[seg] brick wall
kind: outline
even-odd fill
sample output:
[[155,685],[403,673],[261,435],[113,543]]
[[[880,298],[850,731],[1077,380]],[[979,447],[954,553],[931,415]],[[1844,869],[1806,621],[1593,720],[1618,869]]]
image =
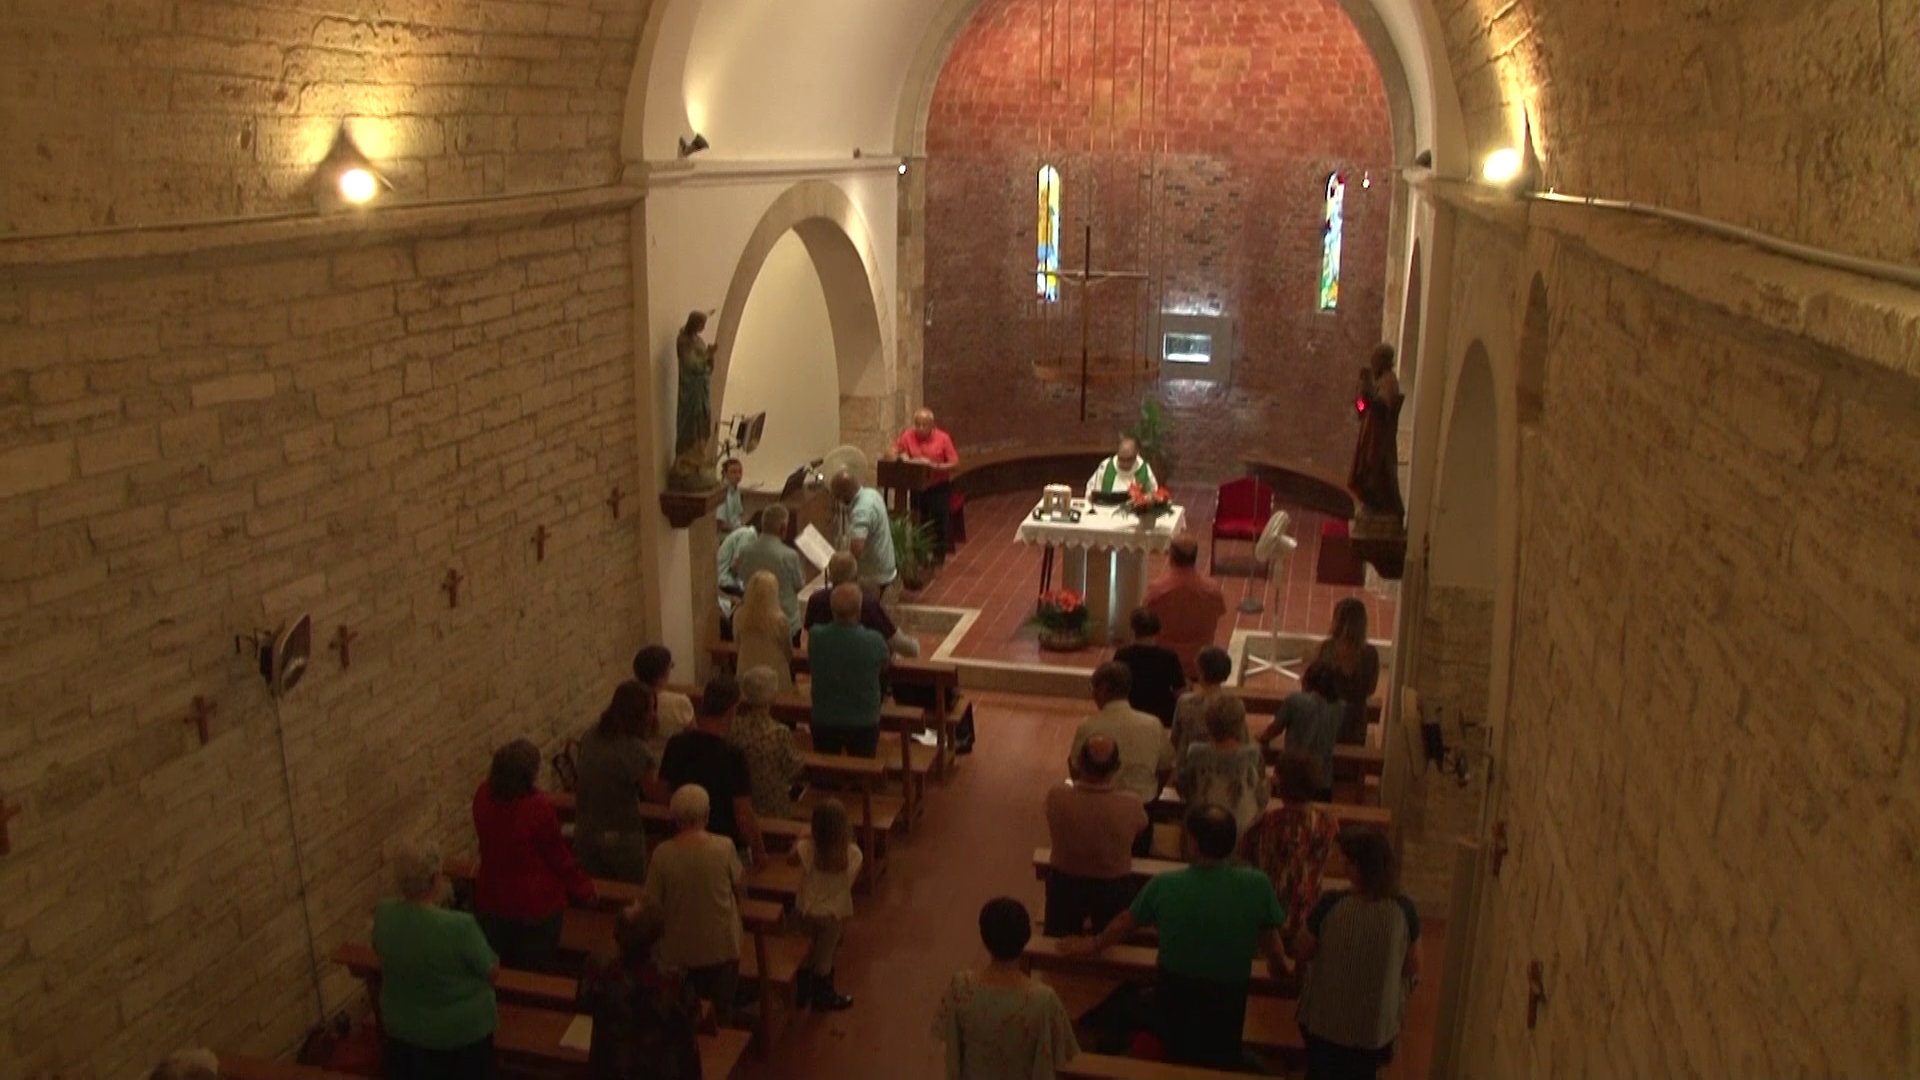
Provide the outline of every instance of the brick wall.
[[[1097,5],[1063,5],[1040,0],[993,0],[983,5],[956,43],[936,88],[928,125],[925,365],[929,399],[965,448],[983,449],[1046,437],[1106,439],[1132,418],[1153,374],[1141,378],[1138,360],[1158,353],[1149,322],[1155,310],[1204,309],[1235,320],[1234,374],[1231,385],[1164,384],[1182,478],[1204,482],[1239,473],[1238,453],[1256,448],[1338,469],[1352,453],[1352,374],[1379,336],[1389,207],[1390,126],[1382,81],[1357,33],[1332,0],[1129,0]],[[1034,300],[1036,172],[1044,157],[1063,174],[1063,269],[1082,265],[1086,225],[1092,224],[1095,268],[1148,271],[1149,282],[1105,284],[1092,300],[1090,346],[1101,377],[1091,391],[1088,429],[1076,430],[1081,312],[1072,286],[1051,306]],[[1326,179],[1336,169],[1349,173],[1341,309],[1321,315],[1317,293]]]
[[610,182],[618,176],[618,139],[645,0],[536,0],[477,3],[340,4],[318,0],[187,0],[182,3],[33,0],[11,6],[0,26],[7,110],[0,123],[9,152],[0,156],[0,235],[221,217],[310,208],[309,181],[343,121],[404,198],[448,198]]
[[[78,1076],[125,1077],[183,1043],[279,1053],[315,1018],[300,892],[308,889],[319,950],[366,931],[371,901],[386,891],[381,846],[412,831],[470,850],[466,802],[495,744],[524,732],[546,743],[592,717],[638,643],[640,554],[634,501],[616,523],[604,501],[611,487],[637,488],[628,211],[597,210],[520,224],[474,222],[455,237],[353,241],[350,247],[199,256],[188,270],[144,263],[14,275],[0,290],[0,355],[7,355],[0,628],[8,662],[0,679],[0,794],[24,807],[0,873],[0,1076],[64,1066]],[[307,679],[276,708],[233,638],[301,611],[313,613],[317,648]],[[207,747],[184,721],[195,694],[218,704]],[[341,623],[357,632],[348,672],[325,644]],[[456,611],[439,587],[450,566],[465,574]],[[283,787],[277,729],[284,729],[293,787]],[[536,525],[552,531],[543,563],[531,543]],[[328,999],[338,1002],[350,988],[329,969]]]
[[[1896,1076],[1910,1071],[1920,955],[1912,946],[1912,898],[1920,893],[1920,795],[1914,742],[1920,721],[1920,481],[1920,390],[1907,378],[1741,321],[1564,245],[1548,276],[1554,312],[1543,419],[1525,441],[1514,678],[1499,781],[1513,849],[1500,880],[1490,882],[1469,1014],[1470,1076]],[[1543,962],[1549,1003],[1535,1032],[1526,1031],[1525,965]],[[1476,223],[1463,230],[1455,274],[1482,261],[1495,238]]]
[[1651,202],[1757,228],[1805,243],[1910,265],[1920,261],[1920,187],[1911,179],[1920,172],[1920,5],[1878,0],[1770,0],[1692,5],[1659,0],[1625,0],[1609,4],[1540,0],[1436,0],[1475,158],[1508,141],[1522,110],[1530,107],[1541,142],[1547,182],[1571,193]]

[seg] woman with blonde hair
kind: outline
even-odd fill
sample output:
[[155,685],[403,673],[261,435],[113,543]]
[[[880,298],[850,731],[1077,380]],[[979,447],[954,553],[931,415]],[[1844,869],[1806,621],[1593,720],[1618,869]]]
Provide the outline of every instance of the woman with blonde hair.
[[733,633],[738,652],[735,669],[744,671],[761,666],[771,668],[778,678],[780,692],[793,692],[792,660],[793,648],[791,627],[780,604],[778,582],[771,572],[762,570],[753,574],[747,582],[744,597],[735,610],[733,618]]

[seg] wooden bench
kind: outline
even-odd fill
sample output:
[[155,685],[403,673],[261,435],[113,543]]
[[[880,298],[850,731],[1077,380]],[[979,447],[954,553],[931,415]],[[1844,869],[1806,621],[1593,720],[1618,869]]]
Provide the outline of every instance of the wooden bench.
[[[1316,802],[1311,805],[1334,818],[1341,827],[1369,828],[1390,831],[1392,827],[1392,811],[1389,807],[1340,802],[1330,803]],[[1179,822],[1187,811],[1183,799],[1170,785],[1147,807],[1150,817],[1159,822]]]
[[[793,843],[808,833],[808,823],[797,819],[759,818],[762,834],[770,850],[784,851],[792,847]],[[675,826],[668,808],[658,804],[641,803],[640,816],[651,831],[670,836]],[[572,793],[561,792],[548,795],[562,822],[574,822],[577,812],[577,801]]]
[[[811,727],[812,706],[809,697],[797,694],[782,694],[770,705],[770,715],[791,728]],[[915,794],[924,794],[924,782],[919,785],[920,791],[916,793],[912,758],[896,744],[890,744],[892,767],[902,775],[902,806],[906,811],[906,820],[911,821],[918,805]],[[882,732],[898,731],[904,736],[918,730],[924,721],[921,711],[891,703],[883,703],[880,719]],[[896,813],[879,832],[882,837],[891,831],[900,814],[897,808]],[[691,695],[697,694],[692,687],[672,686],[673,690]],[[877,747],[875,759],[885,763],[888,759]],[[925,774],[923,769],[919,775],[923,782]]]
[[[1153,858],[1133,858],[1131,876],[1139,881],[1184,868],[1190,864],[1176,859]],[[1047,847],[1036,847],[1033,856],[1035,879],[1045,881],[1051,870],[1051,849]],[[1323,874],[1320,887],[1322,891],[1350,888],[1346,879],[1329,877]]]
[[[790,906],[796,898],[801,874],[801,870],[784,857],[747,869],[744,882],[748,894]],[[594,879],[597,905],[616,910],[640,898],[643,892],[642,885],[604,879]],[[478,864],[475,860],[455,858],[443,861],[443,872],[449,880],[470,883],[477,877]]]
[[[1157,970],[1157,948],[1137,945],[1116,945],[1103,950],[1098,956],[1070,955],[1059,950],[1062,939],[1040,936],[1032,939],[1023,952],[1021,965],[1029,971],[1036,970],[1093,976],[1117,981],[1142,982],[1152,980]],[[1252,994],[1292,998],[1297,997],[1297,980],[1292,976],[1276,979],[1268,970],[1264,958],[1256,957],[1251,966],[1249,987]]]
[[[501,968],[494,983],[501,1023],[495,1034],[496,1049],[503,1055],[522,1056],[548,1062],[585,1065],[586,1053],[561,1046],[559,1041],[574,1018],[578,997],[577,979]],[[715,1034],[701,1036],[702,1075],[724,1077],[731,1073],[750,1042],[746,1032],[722,1030]],[[332,959],[367,984],[370,1000],[378,1008],[381,961],[370,943],[345,942],[336,948]],[[281,1080],[275,1074],[261,1073],[258,1080]],[[746,976],[747,956],[743,953],[742,976]],[[229,1079],[222,1057],[223,1080]],[[284,1080],[295,1080],[296,1074],[287,1074]]]
[[[563,1045],[563,1039],[577,1017],[571,1008],[561,1011],[502,1004],[499,1008],[499,1025],[494,1036],[497,1055],[510,1061],[545,1067],[563,1066],[565,1075],[578,1075],[584,1072],[588,1052]],[[732,1075],[748,1048],[749,1036],[744,1032],[721,1029],[716,1033],[698,1035],[701,1076],[710,1080],[723,1080]]]
[[[849,814],[867,856],[863,869],[863,878],[874,882],[883,874],[888,835],[904,811],[903,804],[877,790],[887,777],[887,765],[880,759],[808,751],[802,754],[808,774],[813,782],[796,807],[799,812],[809,816],[822,798],[839,797],[852,802]],[[840,785],[842,790],[829,793],[821,789],[822,783],[830,787]]]
[[1236,1077],[1244,1078],[1245,1074],[1228,1072],[1193,1066],[1082,1052],[1055,1071],[1056,1075],[1064,1080],[1231,1080]]
[[217,1055],[220,1080],[365,1080],[358,1075],[274,1060],[222,1053]]
[[[921,726],[933,728],[936,736],[934,773],[944,779],[958,763],[952,744],[952,731],[972,708],[959,692],[959,670],[954,664],[920,658],[894,657],[888,672],[888,683],[895,687],[907,686],[931,691],[935,703],[927,709]],[[715,668],[732,672],[737,664],[737,648],[733,643],[717,642],[708,646]],[[791,669],[796,676],[811,673],[806,650],[795,650]],[[882,729],[900,731],[903,736],[913,733],[889,721],[883,711]],[[902,757],[902,769],[913,771],[912,760]]]

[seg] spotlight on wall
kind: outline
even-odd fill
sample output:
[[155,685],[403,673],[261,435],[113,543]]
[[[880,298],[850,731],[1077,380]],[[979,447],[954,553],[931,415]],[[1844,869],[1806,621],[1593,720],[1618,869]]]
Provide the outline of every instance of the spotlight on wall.
[[1482,176],[1489,183],[1502,186],[1509,184],[1519,178],[1524,168],[1525,162],[1523,151],[1515,147],[1507,147],[1495,151],[1488,155],[1483,165]]
[[908,162],[903,158],[898,165],[898,173],[903,176],[907,174],[908,170]]
[[699,152],[709,149],[710,145],[704,135],[696,132],[690,140],[684,137],[678,139],[678,152],[680,158],[687,158]]
[[315,198],[320,210],[327,211],[362,208],[374,201],[384,192],[392,190],[392,185],[373,165],[359,149],[343,125],[332,148],[317,170],[315,178]]

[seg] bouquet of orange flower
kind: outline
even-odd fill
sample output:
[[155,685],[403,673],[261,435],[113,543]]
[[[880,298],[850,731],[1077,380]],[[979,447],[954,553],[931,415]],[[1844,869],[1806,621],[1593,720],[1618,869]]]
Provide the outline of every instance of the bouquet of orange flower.
[[1168,489],[1161,485],[1149,492],[1136,481],[1129,486],[1129,506],[1133,513],[1148,521],[1152,521],[1162,514],[1171,510],[1171,498]]
[[1033,623],[1046,630],[1053,632],[1077,632],[1084,628],[1089,618],[1084,596],[1070,589],[1059,589],[1042,594],[1036,606]]

